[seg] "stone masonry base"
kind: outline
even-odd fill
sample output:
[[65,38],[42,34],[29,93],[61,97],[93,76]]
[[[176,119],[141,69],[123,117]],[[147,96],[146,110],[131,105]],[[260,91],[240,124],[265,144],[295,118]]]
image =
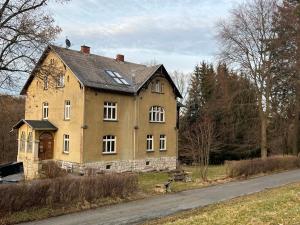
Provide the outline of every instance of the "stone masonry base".
[[158,158],[150,158],[139,160],[129,160],[107,161],[102,161],[92,162],[81,164],[69,162],[61,161],[57,161],[61,167],[70,169],[75,172],[83,172],[88,169],[91,168],[99,171],[114,172],[138,171],[144,172],[154,170],[171,170],[176,169],[177,162],[176,157],[162,157]]
[[[81,164],[77,163],[69,162],[65,161],[53,160],[57,162],[59,166],[73,172],[85,173],[89,169],[93,169],[97,171],[112,172],[124,172],[129,171],[144,172],[156,170],[172,170],[176,169],[177,162],[176,157],[161,157],[159,158],[150,158],[139,160],[130,160],[108,161],[100,161]],[[22,161],[24,166],[24,171],[25,179],[28,180],[38,178],[40,177],[39,171],[40,171],[42,164],[48,161],[52,161],[52,160],[38,161],[23,158],[18,161]]]

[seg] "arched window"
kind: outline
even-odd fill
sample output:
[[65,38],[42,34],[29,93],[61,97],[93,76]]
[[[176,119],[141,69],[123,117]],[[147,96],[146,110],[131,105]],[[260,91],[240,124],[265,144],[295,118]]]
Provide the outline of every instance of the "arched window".
[[107,135],[103,137],[103,153],[115,153],[116,151],[116,137],[112,135]]
[[25,147],[26,139],[25,132],[23,131],[21,132],[20,141],[20,151],[25,151]]
[[159,106],[153,106],[150,108],[149,115],[149,121],[152,122],[165,122],[165,112],[163,107]]

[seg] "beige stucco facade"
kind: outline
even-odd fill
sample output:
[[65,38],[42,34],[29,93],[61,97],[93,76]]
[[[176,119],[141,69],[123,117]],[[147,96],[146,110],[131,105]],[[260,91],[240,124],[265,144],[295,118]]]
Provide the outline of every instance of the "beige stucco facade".
[[[158,93],[152,92],[150,86],[151,82],[143,87],[137,94],[133,95],[97,90],[86,87],[82,84],[73,72],[67,66],[66,67],[54,51],[49,53],[42,63],[48,64],[53,58],[64,71],[64,86],[58,88],[50,83],[47,90],[44,89],[44,85],[42,79],[35,77],[27,88],[26,99],[25,120],[42,120],[42,103],[48,102],[48,121],[52,123],[58,130],[47,132],[53,134],[53,160],[60,162],[68,162],[72,164],[74,168],[81,170],[88,167],[92,167],[100,169],[106,169],[118,171],[135,170],[143,170],[144,168],[165,169],[167,168],[172,169],[176,168],[177,148],[177,130],[176,125],[177,115],[176,96],[172,87],[167,79],[160,73],[154,75],[153,80],[162,82],[164,87],[163,93]],[[23,124],[19,129],[19,146],[18,161],[24,161],[25,173],[33,174],[30,167],[26,166],[29,162],[39,164],[40,160],[38,156],[39,146],[39,137],[45,131],[41,130],[35,130],[27,124]],[[117,121],[105,121],[103,116],[104,108],[104,102],[113,102],[117,104]],[[106,135],[114,135],[116,138],[116,152],[109,154],[102,153],[102,138]],[[149,111],[152,106],[160,106],[164,108],[165,112],[165,122],[149,122]],[[20,136],[23,131],[27,134],[32,131],[34,146],[32,151],[20,151]],[[64,120],[64,107],[66,99],[71,102],[70,119]],[[146,151],[146,138],[149,134],[153,135],[153,141],[154,147],[152,152]],[[63,134],[69,135],[69,152],[64,154],[63,147]],[[166,138],[166,150],[159,150],[159,137],[163,134]]]

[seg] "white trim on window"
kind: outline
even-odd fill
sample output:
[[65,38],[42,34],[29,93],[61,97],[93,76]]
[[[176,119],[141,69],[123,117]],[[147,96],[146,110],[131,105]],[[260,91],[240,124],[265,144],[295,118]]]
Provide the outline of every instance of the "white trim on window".
[[64,134],[63,137],[63,152],[65,153],[69,153],[70,143],[70,136],[68,134]]
[[152,106],[149,111],[149,121],[152,122],[165,122],[165,111],[163,107],[159,106]]
[[70,100],[65,100],[64,113],[64,118],[65,120],[69,120],[70,118],[70,113],[71,107]]
[[107,136],[103,136],[103,146],[102,153],[105,154],[111,154],[116,153],[116,136],[112,135],[105,135]]
[[167,142],[166,135],[162,134],[160,136],[160,140],[159,144],[160,148],[159,146],[160,151],[164,151],[168,148],[166,146]]
[[48,119],[49,113],[49,106],[48,102],[43,102],[42,105],[42,118],[44,119]]
[[154,151],[153,146],[154,140],[153,135],[147,135],[146,144],[146,151]]
[[104,102],[104,111],[103,116],[104,120],[111,121],[116,121],[117,119],[117,103],[113,102]]

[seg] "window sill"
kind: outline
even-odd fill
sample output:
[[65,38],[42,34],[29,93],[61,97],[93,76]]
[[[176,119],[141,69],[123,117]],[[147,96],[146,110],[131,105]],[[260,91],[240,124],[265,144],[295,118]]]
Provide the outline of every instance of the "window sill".
[[160,92],[152,91],[152,93],[157,94],[164,94],[164,92]]
[[63,154],[68,155],[69,155],[69,152],[67,152],[63,151]]
[[166,152],[168,150],[166,149],[161,149],[158,151],[162,152]]
[[150,152],[148,153],[154,152],[154,150],[146,150],[146,152]]
[[116,155],[118,153],[114,152],[102,152],[103,155]]
[[154,123],[165,124],[165,121],[162,122],[158,121],[149,121],[149,123]]
[[64,121],[70,121],[70,119],[66,119],[65,117]]
[[116,119],[103,119],[104,122],[118,122],[118,120]]

